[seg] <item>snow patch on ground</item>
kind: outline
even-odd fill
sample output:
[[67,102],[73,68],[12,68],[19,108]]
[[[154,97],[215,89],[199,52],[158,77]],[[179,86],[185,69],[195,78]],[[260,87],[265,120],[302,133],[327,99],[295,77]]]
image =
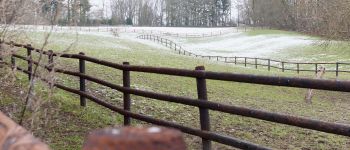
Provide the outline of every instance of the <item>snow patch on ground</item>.
[[177,34],[175,33],[184,34],[202,34],[206,34],[214,32],[223,32],[234,31],[237,29],[235,28],[229,27],[223,28],[225,27],[219,28],[198,28],[180,27],[119,27],[119,28],[122,32],[124,28],[131,32],[134,30],[139,31],[148,31],[167,32]]
[[[185,38],[165,37],[184,47],[184,49],[191,52],[199,55],[233,57],[231,56],[250,57],[268,57],[274,54],[282,52],[281,50],[289,49],[290,48],[310,45],[316,41],[306,36],[284,35],[279,34],[277,35],[264,35],[250,36],[234,28],[196,28],[174,27],[113,27],[113,29],[117,29],[121,31],[117,37],[111,32],[106,32],[107,27],[90,28],[84,27],[82,29],[78,28],[75,30],[71,30],[70,27],[59,28],[59,26],[55,32],[60,33],[68,33],[73,34],[77,33],[82,36],[87,35],[91,35],[101,37],[108,37],[123,40],[128,40],[146,45],[158,49],[169,49],[164,46],[153,41],[138,39],[137,36],[141,34],[140,32],[136,33],[131,32],[134,30],[176,33],[182,34],[185,33],[205,34],[213,32],[232,32],[218,37],[211,37],[195,39]],[[127,45],[122,45],[117,43],[104,43],[100,41],[99,42],[110,46],[115,44],[115,48],[130,49]],[[46,31],[37,26],[36,31]],[[122,32],[126,30],[130,32]]]
[[215,40],[211,41],[209,40],[205,42],[201,43],[194,43],[180,42],[180,44],[184,46],[185,49],[194,53],[202,55],[219,56],[227,56],[225,57],[234,56],[257,57],[262,56],[267,56],[276,53],[280,50],[286,49],[299,46],[304,46],[312,44],[314,41],[307,37],[299,36],[277,35],[270,35],[248,36],[242,33],[238,36],[233,36],[232,38],[228,37],[224,39],[217,41]]

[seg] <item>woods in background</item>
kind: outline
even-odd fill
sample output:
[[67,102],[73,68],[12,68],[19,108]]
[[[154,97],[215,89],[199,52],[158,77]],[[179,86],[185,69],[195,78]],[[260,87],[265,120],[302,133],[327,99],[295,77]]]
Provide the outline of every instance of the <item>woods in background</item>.
[[343,38],[350,39],[350,0],[243,0],[245,1],[241,4],[245,6],[242,13],[243,21],[246,24],[254,26],[263,26],[275,28],[279,29],[292,30],[313,34],[331,37],[332,38]]
[[124,24],[144,26],[181,26],[204,27],[229,26],[234,24],[231,17],[231,0],[152,0],[112,0],[112,18],[115,24]]

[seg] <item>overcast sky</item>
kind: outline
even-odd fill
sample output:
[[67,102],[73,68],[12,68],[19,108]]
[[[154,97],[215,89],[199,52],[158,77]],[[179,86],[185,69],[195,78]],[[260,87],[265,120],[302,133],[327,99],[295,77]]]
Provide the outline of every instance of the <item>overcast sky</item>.
[[110,6],[111,0],[89,0],[91,5],[92,5],[92,6],[91,10],[94,11],[103,9],[103,3],[104,4],[105,4],[104,8],[105,7],[103,12],[105,13],[104,15],[106,15],[106,13],[107,11],[107,14],[110,18],[111,14],[111,11]]
[[93,9],[102,8],[103,7],[103,3],[106,3],[104,4],[109,5],[110,1],[111,0],[90,0],[91,5],[93,5]]

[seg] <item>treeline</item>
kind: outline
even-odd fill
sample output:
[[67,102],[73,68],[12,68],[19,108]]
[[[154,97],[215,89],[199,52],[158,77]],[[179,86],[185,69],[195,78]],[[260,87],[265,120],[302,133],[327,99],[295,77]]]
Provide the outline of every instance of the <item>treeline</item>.
[[[95,9],[93,10],[89,0],[4,0],[0,2],[6,6],[10,3],[16,6],[20,4],[26,5],[28,8],[25,13],[22,14],[24,19],[16,23],[21,24],[49,24],[72,25],[86,26],[103,25],[124,25],[147,26],[180,26],[203,27],[230,26],[236,25],[232,18],[231,0],[110,0],[110,5],[103,4],[103,8]],[[11,17],[11,15],[7,17],[2,17],[3,23]],[[112,12],[105,12],[108,10]],[[10,12],[6,14],[11,14]]]
[[148,0],[112,0],[112,19],[114,24],[122,24],[144,26],[184,26],[207,27],[226,26],[230,26],[234,25],[231,15],[231,0],[156,0],[152,1]]
[[242,9],[242,23],[254,26],[263,26],[275,28],[288,30],[292,30],[304,32],[311,34],[315,34],[335,38],[350,38],[350,0],[244,0],[241,4],[244,9]]
[[[64,25],[90,25],[92,21],[91,20],[91,15],[92,15],[90,11],[92,6],[90,5],[89,0],[2,0],[0,3],[2,7],[0,7],[0,11],[5,13],[0,18],[0,22],[3,24],[21,24],[44,25],[55,25],[59,24]],[[17,22],[13,22],[14,19]]]

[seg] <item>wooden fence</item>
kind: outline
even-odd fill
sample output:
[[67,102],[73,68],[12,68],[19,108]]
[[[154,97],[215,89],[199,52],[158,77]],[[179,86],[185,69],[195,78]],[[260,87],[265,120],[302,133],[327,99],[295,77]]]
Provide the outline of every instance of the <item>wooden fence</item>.
[[[80,78],[80,89],[74,89],[58,83],[53,84],[55,87],[80,96],[80,102],[81,106],[86,106],[86,98],[95,103],[124,116],[124,125],[130,125],[130,120],[135,119],[157,125],[178,129],[185,133],[203,138],[202,139],[202,146],[204,150],[210,150],[212,141],[242,149],[270,149],[270,148],[251,143],[240,139],[223,135],[225,133],[217,133],[210,130],[210,120],[209,111],[216,111],[233,115],[237,115],[277,123],[339,135],[350,137],[350,125],[327,122],[300,117],[241,107],[213,102],[208,99],[207,92],[207,80],[214,80],[230,82],[235,82],[277,86],[302,88],[346,92],[350,92],[350,81],[324,80],[301,78],[266,76],[205,71],[205,67],[197,67],[193,70],[140,66],[134,66],[127,63],[119,64],[86,56],[82,53],[78,54],[61,54],[50,51],[43,51],[36,49],[29,45],[18,44],[11,42],[6,42],[6,44],[27,49],[27,56],[22,56],[17,54],[13,54],[10,62],[5,63],[28,75],[28,79],[35,77],[47,81],[37,75],[32,74],[32,65],[39,65],[47,70]],[[200,111],[199,117],[200,123],[200,129],[193,128],[181,125],[176,123],[158,119],[145,115],[129,111],[132,106],[130,95],[134,95],[166,102],[181,104],[198,108]],[[131,82],[130,73],[137,72],[193,78],[197,81],[197,88],[198,98],[190,98],[164,94],[136,89],[130,87]],[[117,107],[99,98],[95,97],[85,89],[85,80],[108,87],[123,93],[123,98],[124,108]],[[106,66],[123,72],[123,86],[105,81],[85,73],[85,68],[86,62],[98,64],[102,66]],[[58,57],[72,59],[79,61],[79,71],[70,71],[53,67],[54,57]],[[45,55],[49,60],[46,65],[36,62],[32,57],[32,52],[41,53]],[[28,68],[23,68],[16,66],[16,62],[18,59],[28,63]]]
[[[200,58],[234,64],[236,65],[238,64],[246,66],[252,66],[256,68],[263,67],[270,71],[274,68],[283,72],[288,71],[293,71],[298,73],[303,72],[313,72],[317,73],[320,66],[326,67],[327,72],[335,73],[336,77],[338,77],[340,73],[350,73],[350,63],[340,62],[331,63],[323,62],[312,63],[306,62],[295,62],[283,61],[271,59],[264,58],[244,57],[236,57],[238,56],[232,57],[216,56],[202,55],[196,54],[185,49],[180,45],[176,43],[171,40],[163,38],[159,36],[153,35],[141,35],[136,38],[138,38],[153,41],[161,44],[171,49],[175,50],[176,53],[183,55],[191,56],[195,57]],[[348,68],[343,70],[341,67]]]

